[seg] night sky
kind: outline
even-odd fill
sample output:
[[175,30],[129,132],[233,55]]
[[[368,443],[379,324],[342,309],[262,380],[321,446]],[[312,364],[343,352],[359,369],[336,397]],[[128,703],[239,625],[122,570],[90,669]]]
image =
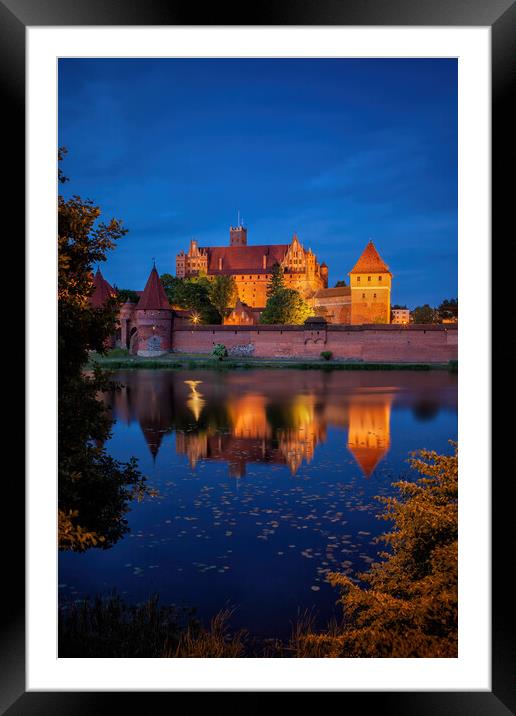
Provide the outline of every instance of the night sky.
[[59,143],[69,150],[61,168],[70,179],[59,191],[93,199],[102,209],[104,219],[121,218],[129,231],[101,268],[108,282],[122,288],[143,289],[155,256],[158,271],[175,273],[175,254],[195,237],[201,245],[229,245],[229,224],[236,224],[239,210],[248,229],[248,244],[288,243],[294,233],[329,266],[329,287],[348,274],[370,237],[393,273],[392,302],[415,306],[457,296],[457,63],[451,59],[66,59],[59,61]]

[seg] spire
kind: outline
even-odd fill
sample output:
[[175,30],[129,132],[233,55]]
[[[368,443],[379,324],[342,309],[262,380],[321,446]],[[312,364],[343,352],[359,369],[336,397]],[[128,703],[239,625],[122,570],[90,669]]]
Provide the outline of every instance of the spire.
[[390,273],[389,268],[381,258],[372,240],[369,240],[368,244],[350,273]]
[[154,264],[144,290],[136,307],[139,310],[153,310],[170,309],[169,301],[158,274],[155,264]]
[[116,292],[113,288],[104,278],[99,267],[98,267],[93,279],[93,291],[90,297],[90,304],[97,309],[106,304],[109,298],[116,296]]

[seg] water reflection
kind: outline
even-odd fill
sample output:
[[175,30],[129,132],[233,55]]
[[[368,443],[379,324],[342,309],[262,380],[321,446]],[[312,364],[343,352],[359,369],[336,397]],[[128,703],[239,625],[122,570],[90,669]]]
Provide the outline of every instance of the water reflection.
[[209,371],[149,371],[119,372],[116,377],[124,386],[104,397],[115,419],[128,423],[138,421],[152,456],[156,458],[165,435],[174,432],[176,452],[185,456],[193,469],[201,461],[224,461],[232,477],[243,478],[250,463],[273,463],[287,466],[294,476],[302,465],[310,463],[318,446],[326,441],[329,428],[335,427],[347,430],[347,447],[365,477],[370,477],[388,453],[391,444],[390,427],[392,406],[399,405],[410,408],[417,420],[428,420],[428,411],[420,406],[432,406],[432,418],[441,409],[456,406],[456,377],[440,372],[424,374],[398,371],[388,374],[347,372],[289,371],[287,382],[283,371],[255,371],[215,373]]

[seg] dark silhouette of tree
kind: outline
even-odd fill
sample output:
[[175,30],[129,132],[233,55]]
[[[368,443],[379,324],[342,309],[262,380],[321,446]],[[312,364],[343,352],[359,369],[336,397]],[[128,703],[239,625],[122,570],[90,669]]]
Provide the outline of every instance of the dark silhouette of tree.
[[[118,301],[113,297],[101,308],[92,307],[89,300],[93,286],[93,266],[106,260],[106,255],[126,233],[120,221],[113,219],[106,224],[99,221],[101,211],[93,202],[74,195],[67,199],[60,195],[58,199],[58,490],[59,516],[59,546],[63,549],[82,550],[92,546],[109,547],[127,531],[127,523],[124,517],[130,499],[143,490],[144,481],[133,459],[126,463],[120,463],[107,454],[103,444],[109,438],[112,424],[101,401],[97,400],[98,392],[108,389],[109,381],[100,368],[85,372],[89,351],[105,352],[105,341],[115,330]],[[59,182],[64,183],[67,179],[59,168]],[[67,150],[60,148],[58,156],[61,161]]]
[[425,304],[425,305],[417,307],[411,312],[411,319],[413,323],[418,324],[429,324],[437,322],[436,311],[429,304]]
[[450,299],[446,299],[441,303],[437,309],[438,316],[441,321],[446,320],[458,320],[458,301],[455,297]]

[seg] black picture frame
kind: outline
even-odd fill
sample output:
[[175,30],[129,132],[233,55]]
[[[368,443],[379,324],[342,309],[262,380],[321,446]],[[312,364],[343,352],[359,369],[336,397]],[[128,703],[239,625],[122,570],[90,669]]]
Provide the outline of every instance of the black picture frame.
[[[10,186],[9,211],[19,236],[25,211],[24,191],[25,101],[25,31],[28,26],[165,25],[237,25],[490,26],[492,34],[492,232],[493,242],[492,265],[505,261],[503,253],[514,204],[514,180],[507,182],[504,171],[514,143],[513,136],[516,119],[510,103],[516,80],[516,5],[513,0],[307,0],[303,2],[291,0],[257,0],[240,11],[214,3],[201,9],[192,4],[159,0],[0,0],[0,82],[4,111],[4,169]],[[345,692],[343,706],[349,708],[351,700],[359,699],[359,708],[380,708],[382,713],[413,714],[516,714],[514,680],[515,648],[510,626],[513,622],[512,592],[507,589],[510,561],[507,545],[510,541],[513,509],[504,492],[511,475],[507,469],[492,484],[492,560],[493,570],[492,619],[492,691],[414,692]],[[4,476],[9,478],[8,509],[16,527],[12,537],[4,537],[4,605],[1,620],[0,712],[15,716],[38,714],[79,714],[101,713],[120,706],[119,697],[129,696],[133,706],[143,705],[141,693],[55,692],[25,692],[25,678],[24,539],[21,526],[24,522],[24,486],[18,471],[9,468]],[[502,328],[503,313],[493,310],[492,330],[495,337]],[[144,692],[143,698],[166,697],[172,706],[175,693]],[[501,306],[502,298],[497,297],[494,308]],[[502,427],[497,436],[501,443],[504,436]]]

